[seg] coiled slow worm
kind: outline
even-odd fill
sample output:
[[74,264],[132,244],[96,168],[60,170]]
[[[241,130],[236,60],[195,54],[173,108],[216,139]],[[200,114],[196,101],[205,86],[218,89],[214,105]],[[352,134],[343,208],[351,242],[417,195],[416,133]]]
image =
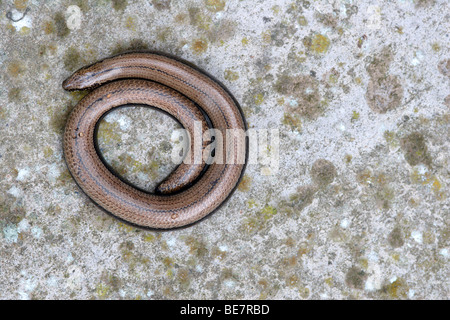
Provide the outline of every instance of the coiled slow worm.
[[[81,189],[97,204],[115,217],[137,226],[154,229],[170,229],[189,225],[198,221],[207,216],[221,205],[233,193],[243,174],[248,153],[248,145],[245,139],[227,139],[226,130],[234,129],[246,130],[246,123],[239,105],[225,88],[199,69],[177,59],[151,52],[131,52],[108,58],[81,69],[64,81],[63,86],[64,90],[79,90],[98,87],[83,98],[72,111],[67,122],[64,135],[64,156],[70,172]],[[203,160],[201,164],[181,164],[157,189],[155,193],[148,193],[127,183],[110,170],[98,152],[96,144],[96,132],[99,122],[105,114],[114,108],[128,104],[141,104],[156,107],[172,115],[191,133],[196,120],[202,122],[202,130],[207,130],[209,120],[215,130],[221,130],[224,141],[223,145],[234,152],[229,163],[213,163],[206,168]],[[244,153],[244,161],[240,161]]]

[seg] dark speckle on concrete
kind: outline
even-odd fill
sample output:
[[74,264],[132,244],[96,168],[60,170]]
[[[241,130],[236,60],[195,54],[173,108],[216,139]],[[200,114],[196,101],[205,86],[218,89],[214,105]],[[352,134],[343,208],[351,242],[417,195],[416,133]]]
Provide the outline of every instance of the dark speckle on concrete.
[[345,279],[346,284],[350,287],[357,289],[363,289],[367,276],[364,271],[358,268],[354,267],[352,267],[347,273]]
[[398,248],[404,245],[404,236],[400,228],[398,227],[397,227],[393,229],[393,231],[389,234],[388,238],[389,244],[394,248]]
[[415,132],[401,139],[401,147],[404,153],[406,161],[412,166],[422,163],[431,166],[431,158],[428,152],[428,149],[425,141],[425,137],[421,133]]

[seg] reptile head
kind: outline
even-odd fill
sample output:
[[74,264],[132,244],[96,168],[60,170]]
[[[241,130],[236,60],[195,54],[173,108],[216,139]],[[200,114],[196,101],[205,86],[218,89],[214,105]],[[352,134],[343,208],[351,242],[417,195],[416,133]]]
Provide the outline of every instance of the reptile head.
[[62,87],[66,90],[70,91],[77,90],[82,90],[92,88],[97,86],[97,81],[94,76],[94,72],[88,67],[86,67],[79,70],[74,73],[63,82]]

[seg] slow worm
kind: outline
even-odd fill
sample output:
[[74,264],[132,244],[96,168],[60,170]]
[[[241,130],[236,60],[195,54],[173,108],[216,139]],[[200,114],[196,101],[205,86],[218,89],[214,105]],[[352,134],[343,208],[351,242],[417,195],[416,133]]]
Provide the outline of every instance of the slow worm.
[[[149,52],[130,52],[111,57],[80,69],[63,82],[63,89],[68,90],[78,90],[95,88],[78,103],[69,116],[64,132],[64,155],[69,171],[79,186],[89,198],[116,218],[136,226],[153,229],[169,229],[190,225],[209,215],[230,197],[243,175],[248,155],[248,147],[246,139],[232,139],[227,136],[227,130],[234,129],[246,130],[246,123],[240,108],[236,101],[226,89],[209,75],[186,62],[161,54]],[[204,132],[210,126],[223,134],[224,158],[231,153],[230,159],[206,165],[204,160],[196,164],[180,164],[156,189],[153,194],[132,186],[115,174],[104,161],[98,150],[96,139],[98,124],[102,117],[114,108],[131,104],[147,105],[164,111],[177,119],[192,136],[195,122],[200,123]],[[203,142],[202,151],[208,150],[207,143]]]

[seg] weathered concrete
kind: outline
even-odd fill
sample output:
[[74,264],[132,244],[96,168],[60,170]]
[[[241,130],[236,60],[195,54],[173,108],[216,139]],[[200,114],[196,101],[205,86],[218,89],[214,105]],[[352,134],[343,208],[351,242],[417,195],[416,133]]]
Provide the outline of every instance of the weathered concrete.
[[[260,298],[265,299],[449,299],[449,111],[450,103],[449,6],[446,0],[351,1],[217,0],[112,0],[87,1],[1,0],[0,14],[0,299],[54,299]],[[187,229],[161,233],[139,230],[123,224],[102,212],[82,193],[68,173],[62,155],[62,132],[68,114],[83,94],[63,92],[61,82],[81,66],[126,49],[153,49],[171,53],[197,64],[223,82],[239,100],[251,128],[276,128],[280,130],[280,170],[276,173],[261,169],[261,165],[249,165],[242,185],[227,204],[208,219]],[[169,161],[173,143],[170,132],[178,127],[174,121],[155,111],[142,108],[130,108],[111,113],[101,124],[99,139],[105,157],[125,177],[149,190],[175,167]],[[76,11],[67,11],[70,4],[80,8],[81,26],[77,29]]]

